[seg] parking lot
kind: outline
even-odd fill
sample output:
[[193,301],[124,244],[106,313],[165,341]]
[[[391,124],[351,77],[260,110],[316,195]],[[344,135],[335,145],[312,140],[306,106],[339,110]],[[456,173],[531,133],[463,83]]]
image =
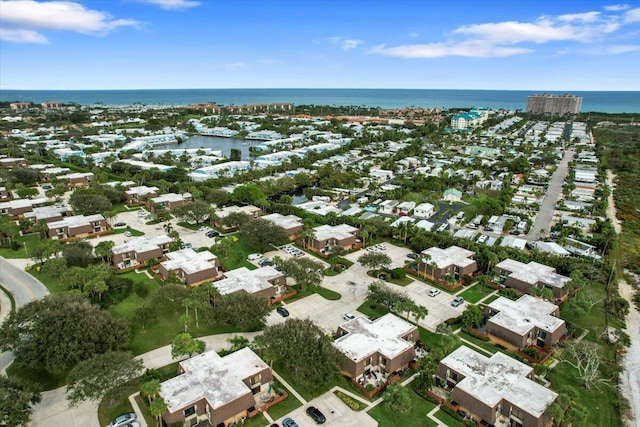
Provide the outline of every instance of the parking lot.
[[282,425],[282,420],[287,417],[291,418],[297,423],[299,427],[314,427],[318,425],[305,413],[306,408],[310,406],[314,406],[320,410],[325,416],[327,421],[324,425],[328,426],[345,427],[374,427],[379,424],[364,411],[356,412],[352,410],[330,391],[314,399],[307,404],[300,407],[283,417],[277,420],[278,425]]

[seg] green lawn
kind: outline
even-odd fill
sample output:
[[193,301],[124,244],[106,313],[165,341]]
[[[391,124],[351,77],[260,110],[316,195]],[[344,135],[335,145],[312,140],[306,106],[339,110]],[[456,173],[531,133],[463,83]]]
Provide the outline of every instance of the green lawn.
[[338,300],[341,298],[341,294],[332,290],[318,286],[317,287],[313,287],[313,291],[314,289],[316,294],[317,293],[323,297],[328,300]]
[[494,301],[498,299],[501,296],[497,294],[489,297],[483,301],[483,304],[489,304]]
[[69,291],[67,284],[62,283],[59,277],[55,277],[47,275],[34,269],[31,269],[27,271],[37,279],[45,285],[51,294],[60,294]]
[[135,229],[128,227],[123,227],[125,228],[120,228],[112,229],[112,232],[108,234],[122,234],[128,231],[132,234],[131,235],[136,237],[143,236],[145,233]]
[[294,410],[303,404],[292,394],[290,390],[286,389],[282,384],[278,384],[278,388],[285,389],[288,393],[288,397],[283,401],[277,404],[270,408],[267,412],[273,419],[277,419]]
[[17,362],[13,362],[6,370],[9,377],[19,378],[23,380],[28,384],[37,384],[39,389],[43,391],[56,389],[66,384],[66,378],[68,374],[68,371],[57,373],[52,373],[44,369],[35,369],[21,365]]
[[473,285],[469,287],[464,291],[460,294],[465,300],[471,303],[476,303],[488,295],[495,291],[495,289],[488,287],[481,287],[477,285]]
[[251,270],[256,269],[256,266],[246,260],[248,255],[254,252],[246,247],[242,241],[235,236],[232,235],[225,238],[231,240],[233,244],[225,257],[215,244],[209,248],[214,254],[218,256],[220,262],[227,271],[236,269],[241,267],[245,267]]
[[41,239],[38,233],[26,234],[28,235],[18,236],[15,240],[19,246],[17,250],[14,250],[10,248],[0,248],[0,256],[13,259],[18,258],[29,258],[41,240]]
[[453,417],[447,413],[440,409],[433,415],[449,427],[454,427],[463,426],[463,425],[462,421],[458,419]]
[[437,406],[436,405],[422,398],[412,390],[410,390],[411,400],[411,406],[409,410],[402,414],[389,412],[383,407],[382,403],[377,405],[368,412],[379,424],[380,427],[413,426],[429,426],[427,427],[438,426],[435,422],[430,420],[426,415]]

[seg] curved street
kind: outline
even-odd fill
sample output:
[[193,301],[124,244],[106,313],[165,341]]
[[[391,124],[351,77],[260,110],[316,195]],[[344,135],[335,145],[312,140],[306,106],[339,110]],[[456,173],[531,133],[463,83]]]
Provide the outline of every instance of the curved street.
[[[19,308],[33,301],[43,298],[49,294],[48,289],[39,281],[29,274],[25,272],[23,268],[19,268],[7,259],[0,257],[0,284],[8,291],[12,294],[17,308]],[[13,356],[9,353],[0,353],[0,372],[4,373],[6,369],[13,361]],[[24,263],[25,260],[19,259],[20,263]]]

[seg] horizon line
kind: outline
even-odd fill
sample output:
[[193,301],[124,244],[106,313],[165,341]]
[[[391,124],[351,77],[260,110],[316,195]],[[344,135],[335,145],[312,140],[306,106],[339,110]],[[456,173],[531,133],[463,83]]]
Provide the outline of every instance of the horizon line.
[[193,90],[401,90],[412,91],[416,90],[435,91],[500,91],[523,92],[538,92],[542,93],[549,92],[562,92],[566,93],[573,92],[640,92],[640,89],[633,90],[577,89],[485,89],[463,88],[399,88],[359,88],[337,87],[328,88],[326,87],[237,87],[225,88],[127,88],[112,88],[106,89],[102,88],[62,89],[49,89],[9,88],[0,87],[0,91],[22,91],[26,92],[31,91],[170,91]]

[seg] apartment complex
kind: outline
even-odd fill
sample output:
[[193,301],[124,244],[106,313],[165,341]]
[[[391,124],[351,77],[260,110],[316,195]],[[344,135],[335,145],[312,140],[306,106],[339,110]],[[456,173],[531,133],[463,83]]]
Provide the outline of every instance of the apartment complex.
[[552,95],[547,93],[539,95],[532,95],[527,98],[526,112],[537,114],[548,114],[555,115],[576,114],[580,112],[582,100],[582,97],[567,94],[561,95]]
[[554,268],[532,261],[527,264],[511,259],[507,259],[502,261],[495,266],[498,275],[497,280],[501,286],[513,288],[522,293],[528,293],[531,288],[535,287],[540,289],[545,288],[551,289],[554,298],[561,300],[567,297],[569,291],[567,285],[571,278],[558,274]]
[[169,251],[169,247],[173,240],[165,234],[153,237],[148,237],[144,236],[133,239],[121,245],[114,246],[112,250],[112,262],[117,269],[121,269],[143,265],[150,259],[160,259],[163,255]]
[[218,258],[209,251],[197,252],[190,248],[186,248],[178,251],[170,252],[166,254],[167,260],[162,262],[159,266],[159,273],[165,281],[173,272],[186,284],[195,286],[205,281],[216,280],[220,275]]
[[471,275],[477,271],[477,263],[473,258],[476,253],[457,246],[452,246],[445,249],[434,247],[422,251],[417,268],[419,272],[424,272],[429,275],[438,280],[444,280],[446,275],[452,275],[456,281],[460,280],[464,276]]

